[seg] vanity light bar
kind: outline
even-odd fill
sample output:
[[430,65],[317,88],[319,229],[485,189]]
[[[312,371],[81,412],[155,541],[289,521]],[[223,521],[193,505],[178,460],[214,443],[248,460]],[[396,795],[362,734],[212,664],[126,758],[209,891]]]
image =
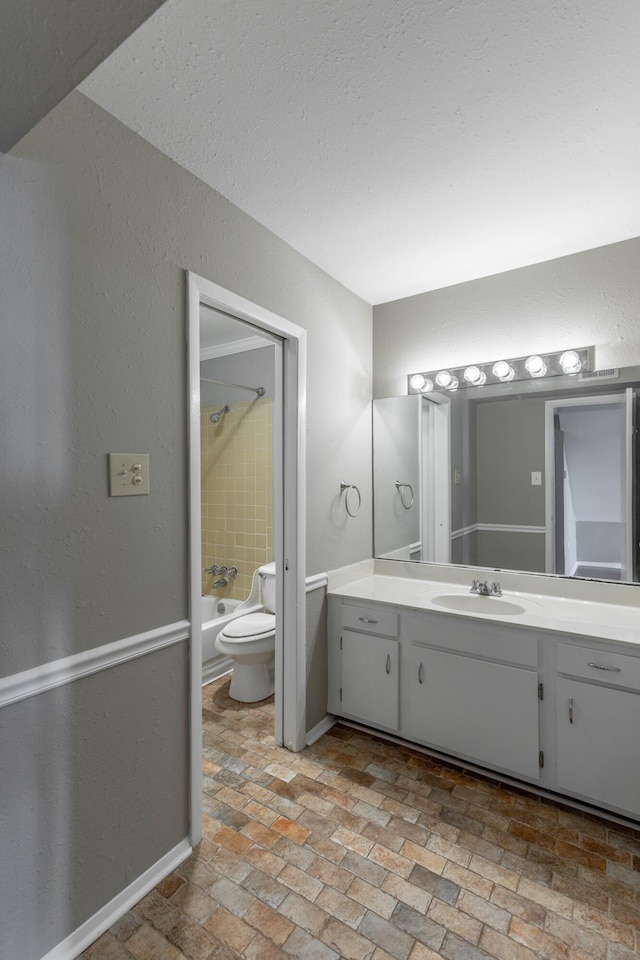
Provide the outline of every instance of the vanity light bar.
[[548,353],[537,354],[511,359],[503,359],[481,364],[472,364],[467,366],[416,373],[408,375],[408,394],[423,394],[436,390],[443,390],[451,392],[463,387],[474,387],[518,380],[540,379],[549,377],[573,375],[593,371],[594,347],[588,347]]

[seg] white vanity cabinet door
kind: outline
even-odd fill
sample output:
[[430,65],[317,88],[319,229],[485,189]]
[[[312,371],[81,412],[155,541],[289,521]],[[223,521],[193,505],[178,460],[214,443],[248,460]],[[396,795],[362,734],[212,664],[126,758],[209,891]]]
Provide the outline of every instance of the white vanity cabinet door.
[[398,641],[378,636],[352,632],[345,629],[342,634],[341,712],[371,725],[397,731],[399,724],[399,670]]
[[611,688],[559,677],[556,681],[557,715],[557,779],[559,789],[636,816],[640,815],[640,693]]
[[438,749],[534,780],[539,779],[538,673],[534,671],[413,645],[408,651],[409,699],[409,737],[426,743]]

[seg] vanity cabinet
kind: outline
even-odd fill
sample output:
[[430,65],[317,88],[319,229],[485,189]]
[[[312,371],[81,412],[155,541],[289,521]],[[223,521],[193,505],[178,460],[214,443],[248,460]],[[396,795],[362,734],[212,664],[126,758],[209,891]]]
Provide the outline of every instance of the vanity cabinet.
[[559,643],[557,647],[556,671],[557,753],[557,783],[560,790],[640,817],[640,658],[605,650]]
[[337,606],[337,632],[329,649],[330,671],[329,694],[329,710],[369,725],[392,731],[399,731],[399,663],[398,616],[396,610],[372,605],[354,605],[345,603]]
[[409,664],[409,713],[408,736],[441,750],[478,763],[532,779],[539,779],[538,678],[532,671],[433,649],[412,647],[408,654]]
[[440,617],[433,614],[410,613],[404,618],[403,635],[407,640],[405,680],[408,705],[405,728],[407,737],[468,760],[533,780],[538,780],[540,756],[538,710],[539,689],[537,643],[535,636],[513,637],[513,632],[485,622]]
[[406,606],[329,596],[329,712],[390,733],[433,750],[595,806],[640,821],[640,647],[559,633]]

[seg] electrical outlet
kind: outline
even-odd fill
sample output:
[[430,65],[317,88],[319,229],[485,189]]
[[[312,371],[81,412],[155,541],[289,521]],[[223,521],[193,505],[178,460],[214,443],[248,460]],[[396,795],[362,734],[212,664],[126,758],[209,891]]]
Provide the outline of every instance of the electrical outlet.
[[149,494],[149,454],[131,454],[109,453],[109,462],[110,496],[129,496]]

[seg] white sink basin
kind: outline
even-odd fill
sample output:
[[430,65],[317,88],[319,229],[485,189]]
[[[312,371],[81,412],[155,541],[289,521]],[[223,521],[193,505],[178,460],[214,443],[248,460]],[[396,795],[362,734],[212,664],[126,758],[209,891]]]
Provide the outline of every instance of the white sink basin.
[[500,597],[495,597],[466,593],[442,594],[431,598],[432,604],[464,613],[479,613],[494,617],[499,616],[516,616],[524,614],[529,608],[528,600],[526,606]]

